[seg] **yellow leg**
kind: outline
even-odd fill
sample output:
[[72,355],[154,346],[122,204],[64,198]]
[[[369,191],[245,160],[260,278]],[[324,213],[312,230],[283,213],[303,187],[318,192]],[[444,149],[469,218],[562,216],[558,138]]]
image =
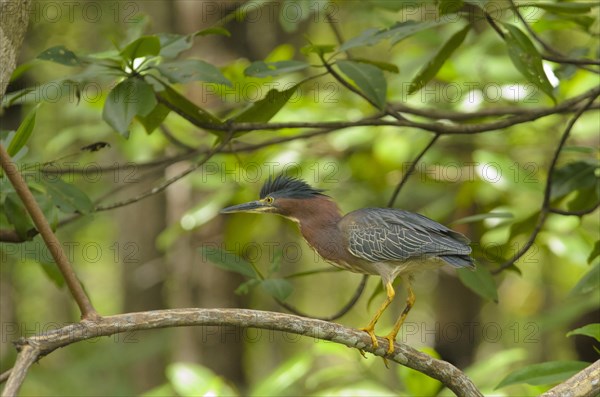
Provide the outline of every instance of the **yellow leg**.
[[409,312],[413,306],[416,298],[409,283],[408,284],[408,296],[406,302],[406,306],[402,313],[400,317],[395,324],[393,329],[386,337],[389,343],[388,350],[388,354],[392,354],[394,350],[394,345],[396,337],[406,318]]
[[375,315],[370,322],[365,328],[361,328],[360,330],[367,332],[371,338],[373,346],[377,349],[378,343],[376,337],[374,333],[374,329],[375,325],[385,310],[393,300],[395,295],[395,292],[391,283],[392,282],[388,282],[385,286],[387,295],[386,299],[381,306],[377,311]]

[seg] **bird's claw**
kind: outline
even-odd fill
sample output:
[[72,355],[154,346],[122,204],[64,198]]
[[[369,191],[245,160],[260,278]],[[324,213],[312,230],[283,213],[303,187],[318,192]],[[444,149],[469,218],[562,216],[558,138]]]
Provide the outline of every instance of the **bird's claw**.
[[374,333],[374,332],[373,328],[369,327],[365,327],[367,328],[362,328],[359,330],[366,332],[370,336],[372,343],[372,344],[376,350],[379,347],[377,339]]

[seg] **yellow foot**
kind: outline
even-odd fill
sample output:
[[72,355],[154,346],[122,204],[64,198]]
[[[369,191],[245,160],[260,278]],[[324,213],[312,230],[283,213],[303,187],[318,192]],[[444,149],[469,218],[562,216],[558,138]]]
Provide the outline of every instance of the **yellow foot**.
[[394,345],[395,343],[395,335],[390,335],[386,336],[386,338],[388,341],[388,347],[387,354],[393,354],[393,353],[395,349]]
[[358,349],[359,352],[364,359],[367,359],[365,352],[361,349]]
[[368,333],[371,339],[374,348],[378,348],[378,342],[374,333],[374,332],[373,328],[367,327],[365,328],[360,328],[359,330],[363,331]]

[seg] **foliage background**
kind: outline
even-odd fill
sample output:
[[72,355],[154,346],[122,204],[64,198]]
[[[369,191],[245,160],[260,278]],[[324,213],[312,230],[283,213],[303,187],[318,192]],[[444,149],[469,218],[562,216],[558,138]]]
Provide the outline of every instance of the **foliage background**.
[[[57,230],[96,308],[103,314],[176,307],[241,307],[281,311],[266,287],[239,292],[244,276],[214,266],[205,255],[216,248],[234,252],[276,279],[329,266],[315,256],[297,234],[296,226],[277,217],[247,215],[219,216],[220,207],[254,199],[271,170],[301,176],[336,199],[344,212],[367,206],[385,206],[411,161],[428,143],[432,134],[417,129],[366,126],[352,128],[233,154],[217,154],[204,166],[159,194],[126,207],[90,214]],[[381,361],[332,344],[264,331],[197,328],[122,335],[64,348],[34,367],[22,390],[23,395],[203,394],[205,386],[222,394],[273,395],[312,394],[367,395],[431,395],[439,387],[434,381],[400,366],[386,371]],[[515,264],[520,271],[505,271],[494,277],[499,302],[484,299],[464,286],[452,272],[426,273],[416,279],[417,302],[399,340],[441,356],[465,370],[484,393],[490,393],[509,372],[528,364],[562,360],[597,361],[598,347],[589,336],[566,336],[567,331],[599,321],[598,289],[583,294],[572,289],[599,262],[590,255],[598,239],[598,211],[583,217],[550,214],[532,249]],[[548,167],[569,115],[563,113],[498,131],[474,135],[442,136],[423,159],[397,199],[395,206],[421,213],[446,224],[467,216],[494,212],[509,213],[512,217],[483,219],[453,226],[473,239],[481,266],[492,270],[522,247],[535,223],[542,200]],[[80,96],[65,95],[55,101],[50,88],[22,104],[3,109],[1,128],[5,140],[34,105],[41,103],[26,153],[16,157],[22,166],[61,159],[59,169],[120,165],[97,178],[95,173],[61,175],[93,200],[116,202],[153,187],[161,177],[176,175],[186,167],[185,161],[148,168],[140,164],[184,152],[182,145],[196,148],[212,145],[214,137],[171,113],[164,122],[175,139],[157,130],[148,135],[140,123],[132,123],[128,140],[102,121],[102,109],[114,78],[98,75]],[[304,44],[338,44],[324,14],[330,10],[345,39],[407,19],[435,19],[438,5],[430,2],[316,2],[288,1],[257,4],[244,21],[232,20],[224,25],[232,35],[197,37],[181,58],[194,57],[217,65],[233,87],[197,82],[178,86],[190,100],[220,116],[232,114],[265,95],[269,88],[284,88],[308,75],[306,71],[268,78],[247,77],[243,71],[254,61],[308,60],[316,65],[318,58],[299,52]],[[424,89],[411,95],[406,92],[415,74],[466,21],[462,20],[419,32],[391,47],[389,42],[351,50],[353,56],[397,65],[399,73],[386,72],[388,100],[426,109],[468,111],[506,107],[531,108],[554,105],[550,98],[526,80],[512,63],[503,40],[483,21],[476,21],[465,41]],[[185,34],[207,28],[240,4],[217,2],[80,2],[71,17],[64,3],[35,1],[29,32],[21,55],[24,65],[9,91],[42,84],[76,72],[73,68],[33,59],[44,50],[60,44],[80,54],[106,51],[139,35],[166,32]],[[78,316],[38,237],[24,244],[1,244],[2,370],[9,369],[16,355],[9,343],[17,337],[48,330],[75,320]],[[306,82],[272,122],[354,120],[374,113],[373,107],[335,82],[329,75]],[[598,58],[598,8],[573,14],[528,6],[522,10],[529,24],[553,47],[572,56]],[[336,311],[352,296],[361,276],[343,272],[324,272],[290,279],[293,290],[285,300],[309,315],[326,316]],[[574,127],[558,167],[579,161],[598,163],[598,110],[585,113]],[[598,85],[598,75],[569,65],[545,62],[547,74],[556,76],[554,93],[559,102]],[[357,327],[367,323],[382,296],[372,298],[380,283],[372,276],[360,301],[338,322]],[[251,145],[299,133],[291,130],[251,132],[238,139]],[[539,385],[518,384],[498,389],[499,395],[534,395],[549,388],[550,381]],[[391,327],[404,302],[400,286],[397,300],[378,324],[379,335]],[[101,140],[111,147],[86,154],[78,148]],[[496,19],[519,24],[507,8]],[[3,199],[2,227],[10,228]],[[32,173],[30,183],[40,182],[41,174]],[[100,10],[98,19],[85,13]],[[69,215],[55,212],[57,219]]]

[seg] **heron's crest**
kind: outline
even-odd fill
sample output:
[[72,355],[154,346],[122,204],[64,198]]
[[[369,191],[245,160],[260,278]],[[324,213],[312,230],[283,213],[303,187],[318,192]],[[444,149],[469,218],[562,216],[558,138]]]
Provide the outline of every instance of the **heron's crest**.
[[302,179],[290,177],[281,174],[274,179],[270,176],[267,180],[260,191],[260,198],[262,199],[269,195],[273,195],[279,197],[303,199],[308,198],[313,198],[317,196],[325,196],[322,189],[316,189],[312,187]]

